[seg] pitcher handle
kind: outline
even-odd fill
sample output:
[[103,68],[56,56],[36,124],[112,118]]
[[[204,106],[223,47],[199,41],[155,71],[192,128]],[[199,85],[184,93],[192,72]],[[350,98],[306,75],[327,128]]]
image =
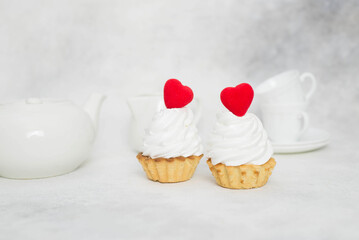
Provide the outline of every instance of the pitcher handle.
[[194,114],[194,123],[197,125],[201,117],[202,111],[201,103],[199,99],[197,98],[196,97],[193,101],[193,105],[192,106]]

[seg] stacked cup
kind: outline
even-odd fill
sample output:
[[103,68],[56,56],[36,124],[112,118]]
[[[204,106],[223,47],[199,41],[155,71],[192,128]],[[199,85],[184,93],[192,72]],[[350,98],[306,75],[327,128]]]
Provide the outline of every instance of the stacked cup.
[[[316,80],[312,73],[301,73],[297,70],[289,70],[266,80],[256,88],[256,92],[261,112],[263,123],[271,140],[275,143],[287,143],[296,142],[306,131],[309,125],[309,118],[306,109],[310,98],[313,94],[316,88]],[[310,87],[308,91],[304,91],[303,82],[310,82]]]

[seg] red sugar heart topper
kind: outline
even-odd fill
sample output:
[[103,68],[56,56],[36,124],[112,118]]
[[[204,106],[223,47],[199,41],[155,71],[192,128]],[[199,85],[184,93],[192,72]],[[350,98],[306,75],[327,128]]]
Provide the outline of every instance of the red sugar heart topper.
[[193,93],[191,89],[191,88],[182,85],[182,84],[179,80],[175,79],[170,79],[165,83],[164,90],[164,98],[165,104],[168,109],[173,108],[181,108],[185,106],[190,103],[193,99]]
[[235,115],[239,117],[240,117],[244,116],[251,104],[253,99],[254,93],[254,92],[251,86],[247,83],[243,83],[241,84],[240,84],[235,87],[228,87],[222,90],[222,91],[220,95],[221,100],[224,106]]

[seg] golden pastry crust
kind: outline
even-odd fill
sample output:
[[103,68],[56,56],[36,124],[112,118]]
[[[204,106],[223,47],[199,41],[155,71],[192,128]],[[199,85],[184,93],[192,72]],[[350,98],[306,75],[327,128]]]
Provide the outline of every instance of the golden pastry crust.
[[184,157],[180,156],[181,157],[167,158],[157,158],[153,159],[148,156],[143,156],[141,152],[137,156],[137,158],[141,164],[146,174],[149,179],[154,181],[158,181],[162,183],[171,183],[180,182],[188,180],[192,177],[199,162],[203,155],[197,156],[193,155],[188,157]]
[[262,186],[266,184],[276,164],[275,158],[270,158],[267,162],[261,165],[245,164],[237,166],[227,166],[221,163],[213,165],[210,158],[206,161],[212,173],[216,180],[217,184],[221,186],[226,188],[237,189],[244,189],[257,188]]

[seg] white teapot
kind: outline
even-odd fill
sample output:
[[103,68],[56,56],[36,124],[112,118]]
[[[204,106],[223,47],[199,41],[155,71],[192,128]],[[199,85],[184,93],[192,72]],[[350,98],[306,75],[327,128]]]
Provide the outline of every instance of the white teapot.
[[0,176],[8,178],[27,179],[49,177],[64,174],[72,171],[81,165],[88,158],[95,138],[99,112],[105,96],[101,94],[92,94],[83,108],[77,106],[71,102],[66,100],[54,100],[33,98],[8,104],[0,104]]

